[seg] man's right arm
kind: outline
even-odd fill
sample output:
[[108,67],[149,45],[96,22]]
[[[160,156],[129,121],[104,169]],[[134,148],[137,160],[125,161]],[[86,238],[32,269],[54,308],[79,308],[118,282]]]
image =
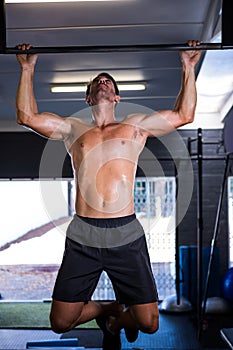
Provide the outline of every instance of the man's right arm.
[[[66,139],[70,135],[71,129],[71,124],[69,119],[65,119],[55,114],[44,112],[46,113],[38,113],[38,111],[33,89],[33,81],[35,65],[37,60],[37,55],[19,54],[21,55],[17,55],[17,59],[21,67],[21,74],[17,92],[16,97],[17,123],[25,126],[33,130],[43,136],[54,139]],[[26,49],[30,48],[30,45],[19,45],[18,48],[22,49]]]

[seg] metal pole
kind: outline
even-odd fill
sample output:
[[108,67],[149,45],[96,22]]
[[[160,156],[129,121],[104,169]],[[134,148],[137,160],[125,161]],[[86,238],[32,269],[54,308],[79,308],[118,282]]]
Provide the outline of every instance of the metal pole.
[[202,242],[203,224],[202,193],[202,158],[203,154],[202,143],[202,130],[200,127],[198,130],[197,145],[198,157],[197,161],[198,165],[197,192],[197,312],[198,334],[198,338],[200,337],[202,328],[202,317],[201,319],[202,313]]
[[1,53],[5,53],[6,45],[6,30],[5,9],[5,1],[3,0],[1,0],[0,7],[0,51]]
[[68,194],[68,216],[70,216],[70,218],[73,214],[72,199],[72,184],[70,180],[68,182],[68,186],[67,190]]
[[178,175],[177,167],[179,164],[180,163],[176,164],[178,165],[174,164],[175,168],[175,172],[176,190],[176,221],[175,240],[175,262],[176,278],[175,282],[176,290],[177,301],[177,305],[180,305],[180,264],[179,245],[179,223],[178,225],[179,219],[179,204],[177,198],[178,200],[178,184],[179,186]]
[[[16,48],[8,48],[7,46],[5,50],[0,50],[0,54],[15,54],[26,53],[31,54],[44,53],[48,54],[63,53],[97,53],[120,52],[134,52],[157,51],[166,51],[189,50],[193,50],[193,47],[190,47],[186,44],[148,44],[144,45],[140,44],[141,45],[120,45],[90,46],[67,46],[59,47],[61,46],[47,47],[33,47],[26,51],[20,50]],[[212,50],[233,49],[233,45],[231,46],[223,47],[221,43],[203,43],[199,46],[195,47],[195,50]]]
[[206,310],[206,306],[208,295],[209,286],[211,273],[212,266],[217,239],[220,220],[220,217],[224,195],[225,187],[228,174],[230,153],[229,155],[228,153],[226,156],[225,166],[222,183],[220,190],[219,198],[216,216],[214,230],[213,238],[212,238],[210,254],[208,267],[205,286],[203,299],[202,312],[202,320],[204,320],[204,318]]

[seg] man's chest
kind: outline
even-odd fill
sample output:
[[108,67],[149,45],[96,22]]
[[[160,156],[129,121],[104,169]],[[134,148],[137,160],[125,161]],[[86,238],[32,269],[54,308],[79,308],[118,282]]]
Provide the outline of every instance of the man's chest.
[[106,147],[121,147],[128,148],[135,147],[136,145],[140,146],[144,145],[145,141],[145,137],[142,132],[133,126],[129,125],[119,124],[111,125],[103,128],[95,127],[89,130],[81,135],[75,140],[74,139],[73,147],[83,153],[85,153],[97,148],[102,149],[103,147],[106,151]]

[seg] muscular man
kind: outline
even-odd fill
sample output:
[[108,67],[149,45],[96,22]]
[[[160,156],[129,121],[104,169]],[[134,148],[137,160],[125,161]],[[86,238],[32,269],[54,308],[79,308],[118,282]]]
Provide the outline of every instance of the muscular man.
[[[116,122],[114,114],[115,105],[120,101],[119,91],[115,80],[107,73],[100,73],[87,87],[86,101],[90,105],[93,121],[89,125],[77,118],[64,118],[48,112],[39,113],[37,107],[33,91],[33,78],[37,55],[19,54],[17,58],[21,68],[21,75],[16,98],[17,122],[48,138],[63,140],[71,157],[76,185],[75,215],[67,230],[65,253],[54,288],[50,317],[52,329],[58,333],[69,331],[76,326],[95,318],[104,334],[103,350],[121,350],[120,330],[124,327],[128,341],[135,341],[139,330],[146,333],[155,333],[158,328],[158,299],[156,287],[152,273],[143,230],[134,213],[133,187],[138,159],[149,135],[158,136],[169,132],[185,124],[193,121],[196,103],[195,66],[200,57],[200,51],[194,48],[201,43],[189,40],[188,45],[193,47],[193,50],[181,51],[182,67],[182,85],[174,109],[155,112],[149,115],[143,114],[128,115],[121,123]],[[90,300],[103,269],[107,272],[112,282],[117,301],[109,302],[99,302]],[[27,50],[31,45],[18,45],[19,49]]]

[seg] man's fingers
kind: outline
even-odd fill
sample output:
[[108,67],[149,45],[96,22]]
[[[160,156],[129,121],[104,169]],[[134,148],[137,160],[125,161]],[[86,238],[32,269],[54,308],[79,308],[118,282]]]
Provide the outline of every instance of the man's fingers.
[[195,47],[201,45],[202,42],[198,40],[190,40],[187,42],[188,46],[193,47]]
[[32,47],[31,44],[28,44],[24,43],[22,44],[18,44],[17,47],[18,49],[23,50],[28,50]]

